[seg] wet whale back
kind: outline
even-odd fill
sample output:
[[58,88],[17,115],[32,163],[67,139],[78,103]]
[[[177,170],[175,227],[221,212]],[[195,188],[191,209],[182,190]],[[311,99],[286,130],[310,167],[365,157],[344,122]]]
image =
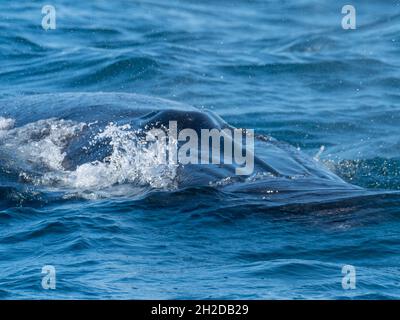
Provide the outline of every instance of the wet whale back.
[[[15,121],[13,128],[0,135],[0,150],[5,158],[17,148],[20,152],[19,164],[5,159],[9,169],[16,166],[15,170],[25,172],[27,176],[35,176],[34,181],[39,184],[43,182],[58,185],[59,180],[75,187],[101,187],[124,183],[143,184],[149,183],[153,188],[172,184],[176,187],[211,185],[221,186],[233,189],[261,192],[272,187],[281,190],[337,189],[354,190],[358,188],[346,183],[318,163],[287,144],[265,136],[255,136],[255,162],[254,173],[249,177],[235,177],[235,165],[214,165],[158,166],[150,160],[149,155],[131,145],[134,130],[153,127],[168,127],[169,121],[177,121],[178,130],[189,128],[199,133],[201,129],[219,129],[232,127],[212,112],[197,109],[191,106],[162,99],[152,98],[134,94],[116,93],[69,93],[28,96],[0,101],[0,117]],[[94,138],[104,135],[107,131],[106,141]],[[5,147],[15,144],[14,148]]]
[[1,101],[0,109],[1,111],[0,115],[4,117],[9,117],[16,120],[16,125],[19,126],[47,118],[55,118],[85,122],[108,122],[128,120],[134,120],[147,115],[152,112],[165,110],[169,108],[182,111],[198,110],[190,106],[158,98],[150,98],[142,95],[121,93],[64,93],[62,94],[46,94],[23,96],[16,99],[5,99]]

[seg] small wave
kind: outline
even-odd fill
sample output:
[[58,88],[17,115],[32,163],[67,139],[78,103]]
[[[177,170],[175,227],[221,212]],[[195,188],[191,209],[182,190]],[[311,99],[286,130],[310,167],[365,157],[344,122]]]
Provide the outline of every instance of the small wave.
[[326,160],[325,162],[328,167],[346,180],[370,189],[377,189],[400,190],[400,159],[389,159],[377,157],[372,159],[365,159],[343,160],[336,162],[332,160]]
[[294,52],[306,53],[310,53],[314,54],[321,51],[326,50],[333,48],[337,45],[337,41],[332,38],[324,36],[314,35],[310,36],[306,36],[297,38],[299,39],[292,40],[281,48],[281,51],[293,53]]
[[221,69],[234,75],[240,75],[277,74],[292,74],[296,75],[303,74],[322,74],[343,73],[343,72],[347,73],[352,70],[357,71],[357,73],[362,73],[369,74],[373,70],[378,72],[383,68],[387,68],[391,66],[377,59],[367,59],[361,58],[359,59],[335,60],[325,61],[300,62],[278,63],[230,65],[224,65],[220,66]]
[[72,83],[76,83],[89,85],[104,82],[108,83],[116,79],[119,83],[133,81],[139,78],[143,77],[147,74],[152,74],[158,69],[158,63],[152,59],[144,57],[125,58],[115,59],[112,63],[108,63],[104,66],[93,66],[89,71],[70,80]]

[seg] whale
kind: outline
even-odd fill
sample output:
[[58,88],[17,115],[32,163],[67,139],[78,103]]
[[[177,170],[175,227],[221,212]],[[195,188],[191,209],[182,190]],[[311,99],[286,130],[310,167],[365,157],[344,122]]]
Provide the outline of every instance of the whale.
[[307,195],[314,195],[315,199],[342,197],[364,193],[364,189],[348,183],[326,168],[324,164],[286,143],[256,132],[254,138],[254,170],[250,175],[244,176],[235,174],[236,165],[232,164],[193,164],[181,165],[177,164],[161,166],[153,162],[153,155],[147,150],[139,149],[131,144],[131,140],[138,138],[140,130],[166,127],[170,121],[176,121],[178,129],[189,128],[199,133],[202,129],[232,129],[233,127],[212,111],[169,100],[130,93],[110,93],[106,92],[84,93],[68,93],[44,94],[27,95],[0,99],[0,171],[1,181],[14,181],[39,188],[94,190],[100,190],[128,184],[134,188],[167,189],[179,189],[205,186],[222,189],[228,192],[243,192],[255,194],[268,198],[291,197],[298,200]]

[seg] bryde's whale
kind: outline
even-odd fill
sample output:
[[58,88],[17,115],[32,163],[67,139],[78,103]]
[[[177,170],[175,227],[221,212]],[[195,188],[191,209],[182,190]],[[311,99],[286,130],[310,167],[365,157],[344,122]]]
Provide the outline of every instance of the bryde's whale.
[[255,134],[254,141],[254,167],[250,175],[236,175],[236,164],[168,164],[160,165],[151,151],[132,144],[132,140],[138,139],[141,130],[168,127],[169,121],[176,121],[179,130],[187,127],[200,134],[202,129],[229,129],[233,128],[220,117],[211,111],[203,110],[184,104],[157,98],[125,93],[64,93],[32,95],[0,100],[0,166],[2,175],[30,184],[55,188],[99,189],[128,184],[138,187],[165,188],[180,188],[204,186],[212,186],[234,192],[254,192],[270,198],[275,194],[307,194],[324,195],[330,197],[352,193],[363,192],[361,188],[347,183],[326,168],[319,162],[291,146],[265,135]]

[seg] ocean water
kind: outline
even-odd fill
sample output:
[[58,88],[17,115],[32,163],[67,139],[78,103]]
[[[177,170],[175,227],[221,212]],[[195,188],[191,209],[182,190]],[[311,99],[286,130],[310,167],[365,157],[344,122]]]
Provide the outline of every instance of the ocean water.
[[[357,12],[357,29],[343,31],[341,8],[348,2],[303,0],[297,1],[178,1],[174,0],[128,1],[7,1],[0,3],[0,299],[400,299],[400,72],[400,1],[351,1]],[[194,120],[191,125],[198,130],[203,122],[213,126],[225,126],[225,121],[234,127],[254,129],[258,136],[255,151],[258,162],[254,175],[241,179],[224,167],[157,166],[148,151],[131,145],[135,128],[141,127],[150,110],[156,119]],[[47,3],[56,8],[56,30],[43,30],[41,9]],[[48,264],[56,269],[56,289],[44,290],[42,268]],[[355,289],[344,290],[342,267],[352,265],[356,272]]]

